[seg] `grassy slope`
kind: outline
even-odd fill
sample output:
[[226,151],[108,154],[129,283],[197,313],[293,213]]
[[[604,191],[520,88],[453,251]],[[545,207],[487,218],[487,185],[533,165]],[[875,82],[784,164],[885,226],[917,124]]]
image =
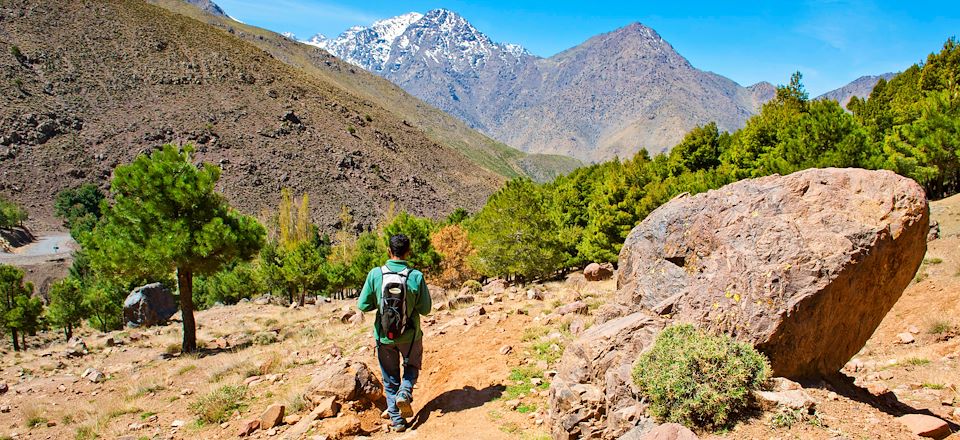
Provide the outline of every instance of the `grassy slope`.
[[421,129],[434,141],[458,150],[469,159],[485,168],[508,178],[527,176],[539,181],[548,180],[557,175],[567,173],[582,165],[581,161],[565,156],[529,155],[492,139],[469,127],[465,123],[418,99],[386,80],[340,60],[317,48],[290,40],[274,32],[234,21],[228,18],[213,16],[179,0],[149,0],[154,3],[176,12],[233,32],[237,36],[251,42],[281,61],[299,67],[309,74],[318,76],[361,98],[372,102],[405,118],[412,125]]

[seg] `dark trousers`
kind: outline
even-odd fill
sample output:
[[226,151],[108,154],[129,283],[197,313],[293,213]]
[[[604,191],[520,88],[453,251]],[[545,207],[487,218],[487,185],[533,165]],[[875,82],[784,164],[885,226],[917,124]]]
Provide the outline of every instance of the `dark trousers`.
[[[377,344],[377,354],[382,374],[388,413],[394,424],[404,422],[396,405],[397,393],[404,392],[410,396],[419,375],[423,353],[422,339],[415,341],[411,344],[397,344],[393,345]],[[407,365],[401,373],[401,367],[406,356]]]

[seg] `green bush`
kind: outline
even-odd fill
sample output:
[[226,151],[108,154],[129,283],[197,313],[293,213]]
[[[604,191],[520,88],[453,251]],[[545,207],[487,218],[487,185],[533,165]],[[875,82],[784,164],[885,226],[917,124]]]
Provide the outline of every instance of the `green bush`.
[[461,289],[468,288],[474,293],[478,292],[482,290],[482,286],[479,281],[473,280],[467,280],[462,284]]
[[651,413],[662,422],[673,422],[710,429],[720,429],[728,426],[736,414],[746,408],[751,390],[759,388],[769,376],[769,365],[765,357],[748,344],[737,342],[725,335],[716,336],[708,334],[689,325],[676,325],[667,328],[658,336],[652,349],[640,356],[634,367],[633,376],[634,382],[649,400]]

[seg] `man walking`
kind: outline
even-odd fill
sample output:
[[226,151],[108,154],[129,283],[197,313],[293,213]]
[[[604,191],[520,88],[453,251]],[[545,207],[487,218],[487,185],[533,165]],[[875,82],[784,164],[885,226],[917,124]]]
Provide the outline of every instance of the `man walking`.
[[[407,261],[410,251],[410,239],[401,233],[389,239],[389,259],[384,266],[372,269],[368,274],[358,301],[358,307],[363,312],[377,310],[377,316],[374,325],[374,334],[377,345],[377,354],[383,378],[388,412],[394,431],[403,432],[408,428],[406,419],[413,416],[412,403],[412,391],[419,374],[423,352],[422,338],[423,334],[420,325],[420,315],[428,315],[433,305],[422,272],[409,267]],[[401,373],[401,360],[403,368]]]

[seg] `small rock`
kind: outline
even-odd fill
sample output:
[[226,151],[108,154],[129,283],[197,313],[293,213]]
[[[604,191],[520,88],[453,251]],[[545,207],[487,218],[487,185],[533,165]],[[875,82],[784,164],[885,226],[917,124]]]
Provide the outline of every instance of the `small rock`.
[[924,437],[939,439],[945,438],[951,434],[950,428],[946,422],[936,417],[920,414],[908,414],[897,418],[903,425],[914,434]]
[[107,337],[104,341],[104,345],[108,347],[112,347],[117,345],[117,342],[115,338],[111,336],[112,337]]
[[893,373],[888,371],[884,371],[877,374],[877,377],[882,380],[892,380],[894,377]]
[[182,389],[180,393],[181,396],[186,396],[191,395],[195,392],[191,389],[187,388],[183,389]]
[[299,415],[288,415],[283,418],[283,423],[287,425],[293,425],[297,423],[303,418]]
[[699,438],[696,434],[684,426],[674,423],[667,423],[658,426],[641,437],[639,438],[642,440],[698,440]]
[[243,381],[244,386],[252,386],[251,384],[255,382],[261,381],[261,377],[259,376],[250,376]]
[[359,434],[362,432],[360,420],[357,416],[353,415],[334,419],[326,425],[330,438],[338,439]]
[[533,300],[542,301],[544,298],[543,292],[539,290],[535,289],[530,289],[526,292],[528,300]]
[[560,315],[565,315],[573,313],[587,315],[585,314],[589,314],[589,308],[587,304],[582,301],[575,301],[575,302],[568,304],[557,309],[556,313]]
[[0,405],[0,413],[9,413],[11,410],[10,406],[3,404],[5,405]]
[[237,436],[240,437],[244,437],[251,434],[259,429],[260,423],[260,419],[253,419],[244,422],[240,425]]
[[173,428],[178,428],[182,427],[186,425],[186,422],[182,420],[174,420],[171,424],[170,426]]
[[315,408],[313,412],[315,419],[323,419],[337,416],[341,406],[335,396],[328,396],[318,400]]
[[477,306],[476,306],[469,308],[466,312],[468,317],[482,316],[486,314],[486,309],[481,305]]
[[587,265],[583,272],[584,278],[588,281],[601,281],[610,278],[613,274],[613,266],[609,263],[597,264],[599,263],[592,263]]
[[544,381],[540,378],[534,377],[535,378],[531,378],[530,381],[533,386],[540,386],[543,382]]
[[910,344],[914,342],[915,341],[914,337],[911,333],[907,332],[897,334],[900,344]]
[[518,408],[520,404],[520,401],[516,399],[512,400],[510,400],[505,402],[505,404],[510,410],[514,410]]
[[99,383],[104,381],[105,377],[103,373],[96,369],[92,368],[87,368],[81,376],[83,378],[85,378],[94,383]]
[[0,382],[0,395],[5,394],[7,391],[8,393],[9,388],[8,384],[5,382]]
[[920,332],[919,328],[914,325],[912,325],[908,327],[908,331],[912,334],[917,334]]
[[284,416],[285,406],[281,404],[272,404],[260,415],[260,429],[269,429],[279,425],[282,421]]
[[775,391],[758,391],[754,393],[755,399],[762,409],[769,410],[779,407],[783,407],[795,410],[809,410],[816,406],[816,402],[806,392],[801,389],[799,390]]
[[267,430],[266,435],[271,437],[277,435],[278,431],[276,427],[274,427]]
[[512,346],[508,345],[505,345],[501,347],[499,351],[501,355],[507,355],[512,352]]
[[867,385],[866,389],[874,396],[879,396],[885,394],[889,392],[889,388],[885,384],[877,382],[875,382]]

